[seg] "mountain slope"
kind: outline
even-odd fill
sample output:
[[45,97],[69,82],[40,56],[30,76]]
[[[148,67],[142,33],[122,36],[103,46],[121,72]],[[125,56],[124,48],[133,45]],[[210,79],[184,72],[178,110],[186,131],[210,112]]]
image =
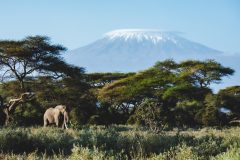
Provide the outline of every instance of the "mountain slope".
[[209,57],[215,57],[221,54],[221,52],[210,48],[203,45],[186,39],[172,32],[163,32],[156,30],[151,30],[131,29],[129,30],[117,30],[107,33],[100,39],[88,45],[69,52],[66,58],[68,62],[76,65],[85,67],[88,72],[109,72],[118,71],[122,72],[137,71],[145,69],[152,66],[156,61],[163,60],[168,58],[172,58],[176,60],[189,59],[205,59]]

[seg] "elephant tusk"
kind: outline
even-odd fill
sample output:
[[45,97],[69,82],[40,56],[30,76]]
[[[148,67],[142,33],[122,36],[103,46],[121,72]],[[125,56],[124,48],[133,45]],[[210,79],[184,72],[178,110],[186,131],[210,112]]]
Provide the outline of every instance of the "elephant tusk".
[[68,128],[66,124],[66,122],[64,122],[64,124],[66,128],[67,130]]

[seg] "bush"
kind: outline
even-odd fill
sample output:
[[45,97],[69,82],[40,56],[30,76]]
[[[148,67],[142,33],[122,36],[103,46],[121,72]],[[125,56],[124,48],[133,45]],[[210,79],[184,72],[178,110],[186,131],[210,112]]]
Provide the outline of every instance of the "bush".
[[134,126],[114,125],[109,127],[101,126],[85,126],[77,127],[80,129],[71,129],[65,130],[50,127],[44,128],[30,127],[32,128],[0,128],[0,159],[5,159],[1,157],[9,157],[7,159],[25,159],[36,156],[31,159],[52,159],[56,158],[63,159],[73,159],[80,156],[90,159],[100,159],[103,157],[106,159],[158,159],[178,159],[180,160],[189,158],[194,159],[203,159],[227,157],[236,157],[239,155],[240,141],[240,135],[239,137],[240,127],[219,130],[211,128],[206,128],[198,130],[194,129],[179,132],[175,130],[165,131],[159,134],[147,129]]
[[211,160],[239,160],[240,156],[240,148],[235,146],[231,146],[228,150],[229,151],[220,154],[215,157],[212,157]]
[[88,123],[88,124],[95,125],[99,125],[103,123],[103,121],[99,115],[94,115],[90,117]]
[[149,158],[149,160],[164,160],[168,159],[181,160],[198,160],[199,158],[197,154],[193,151],[192,147],[188,147],[186,144],[182,144],[184,145],[178,146],[175,148],[171,148],[170,151],[168,151],[158,155],[154,155],[153,157]]
[[[164,129],[166,123],[164,115],[163,116],[162,111],[160,107],[160,106],[157,101],[150,99],[145,99],[136,110],[134,115],[135,116],[130,118],[135,118],[135,123],[140,124],[138,123],[145,125],[151,129],[152,130],[158,133]],[[129,122],[132,123],[133,123],[133,119],[129,119]]]
[[104,157],[106,157],[106,153],[100,151],[96,148],[93,148],[92,150],[88,148],[83,148],[78,146],[74,146],[72,150],[72,153],[69,158],[71,160],[89,160],[93,159],[100,160],[104,160]]

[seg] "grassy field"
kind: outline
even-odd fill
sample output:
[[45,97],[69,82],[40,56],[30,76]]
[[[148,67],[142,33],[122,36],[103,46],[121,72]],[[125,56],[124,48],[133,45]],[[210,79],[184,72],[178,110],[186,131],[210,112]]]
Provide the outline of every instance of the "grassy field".
[[208,128],[198,129],[189,129],[180,131],[175,129],[157,134],[143,128],[131,126],[119,126],[111,126],[107,128],[103,126],[87,126],[77,129],[73,129],[63,130],[55,128],[47,128],[37,127],[23,128],[21,127],[17,128],[13,127],[7,128],[0,128],[0,159],[61,159],[86,160],[117,159],[121,160],[128,159],[132,159],[171,160],[183,160],[187,159],[191,160],[200,159],[204,160],[208,159],[215,160],[240,160],[240,128],[236,127],[221,129]]

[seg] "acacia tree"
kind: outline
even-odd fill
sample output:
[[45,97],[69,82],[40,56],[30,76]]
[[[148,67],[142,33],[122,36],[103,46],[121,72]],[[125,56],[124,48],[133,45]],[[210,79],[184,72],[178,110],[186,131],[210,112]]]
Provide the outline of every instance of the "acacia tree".
[[200,61],[194,60],[187,60],[189,61],[185,61],[181,62],[178,66],[181,71],[180,77],[182,80],[186,80],[196,86],[203,88],[209,87],[209,85],[213,83],[217,83],[221,82],[222,78],[222,77],[232,75],[234,72],[234,70],[228,67],[225,67],[221,65],[221,64],[213,60]]
[[54,45],[50,43],[50,39],[48,37],[40,36],[31,36],[19,41],[10,41],[8,40],[0,41],[0,60],[1,74],[2,82],[10,80],[18,80],[21,90],[25,90],[24,82],[28,76],[33,76],[31,77],[42,75],[46,75],[51,76],[55,78],[66,76],[75,76],[80,75],[83,71],[83,69],[66,64],[63,60],[60,53],[66,50],[63,46],[59,45]]
[[216,95],[210,94],[208,94],[205,99],[204,101],[205,105],[205,108],[203,112],[202,119],[202,123],[207,126],[212,125],[217,125],[219,122],[220,116],[218,115],[220,115],[218,111],[219,104],[218,104],[219,102]]
[[129,76],[136,74],[134,73],[120,73],[116,72],[114,73],[91,73],[86,75],[88,83],[93,87],[95,88],[95,87],[97,88],[101,88],[106,85],[111,83],[117,80],[128,77]]
[[220,102],[220,106],[226,108],[230,110],[233,115],[233,119],[231,120],[238,120],[240,123],[240,106],[239,108],[240,100],[240,86],[230,86],[232,87],[228,87],[219,91],[218,96]]
[[105,86],[99,91],[99,98],[100,100],[108,102],[114,105],[115,107],[123,112],[127,113],[129,111],[129,107],[132,107],[140,103],[146,97],[152,98],[152,97],[156,96],[155,92],[163,89],[164,84],[166,84],[170,81],[168,81],[169,76],[163,76],[167,72],[161,73],[163,72],[159,73],[156,69],[153,68],[133,75],[116,81]]
[[[174,114],[179,114],[182,112],[181,116],[184,115],[195,116],[199,110],[199,113],[205,105],[202,102],[207,94],[211,93],[211,90],[208,88],[210,84],[220,82],[222,77],[230,75],[234,72],[231,68],[225,67],[220,64],[216,62],[211,60],[207,61],[188,61],[177,63],[171,60],[166,60],[168,61],[159,62],[153,67],[147,70],[138,73],[129,77],[121,79],[109,84],[102,88],[99,92],[99,98],[104,101],[111,103],[115,107],[124,106],[129,103],[133,104],[135,109],[141,104],[145,98],[153,99],[157,100],[158,106],[162,108],[160,110],[166,112],[163,116],[167,116],[164,119],[173,124],[176,122]],[[201,116],[201,112],[197,115]],[[191,118],[196,119],[201,117]],[[187,122],[190,120],[184,120]]]
[[[138,114],[142,110],[136,109],[140,106],[146,106],[141,104],[143,103],[144,99],[148,98],[152,100],[157,100],[157,106],[153,107],[161,107],[163,104],[163,100],[161,96],[166,89],[173,84],[174,78],[175,75],[170,71],[166,64],[165,69],[160,69],[156,67],[153,67],[149,69],[116,81],[105,86],[99,91],[99,99],[104,102],[110,103],[115,110],[126,115],[122,117],[124,117],[126,121],[128,117],[129,118],[128,122],[141,118],[145,117]],[[151,109],[147,109],[147,111],[151,111]],[[161,109],[161,113],[165,112]],[[147,113],[146,113],[146,115],[152,115]],[[137,116],[130,116],[134,114]],[[156,114],[159,112],[155,112]],[[149,122],[146,123],[150,124]]]
[[15,110],[17,106],[28,101],[30,101],[33,96],[33,94],[28,92],[26,92],[22,94],[21,93],[20,97],[12,99],[10,99],[8,103],[5,104],[3,101],[3,99],[0,95],[0,101],[1,105],[0,107],[2,108],[5,115],[5,123],[6,127],[8,125],[10,121],[11,115]]

